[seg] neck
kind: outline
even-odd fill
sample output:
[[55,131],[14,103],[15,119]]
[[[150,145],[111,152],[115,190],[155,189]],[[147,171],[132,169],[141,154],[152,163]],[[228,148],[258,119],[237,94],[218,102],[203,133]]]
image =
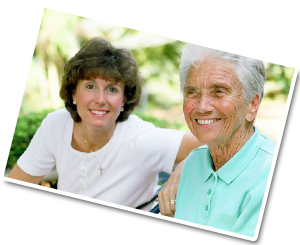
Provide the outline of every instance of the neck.
[[254,132],[253,125],[250,125],[252,126],[238,128],[234,134],[228,142],[226,142],[216,145],[209,145],[210,153],[212,157],[214,165],[214,170],[217,171],[229,161],[246,143],[250,138]]
[[114,132],[116,125],[116,123],[115,123],[109,127],[101,128],[95,128],[85,124],[84,122],[78,122],[80,123],[75,123],[75,131],[77,132],[74,132],[76,141],[77,148],[82,151],[85,152],[94,152],[100,149],[108,143]]

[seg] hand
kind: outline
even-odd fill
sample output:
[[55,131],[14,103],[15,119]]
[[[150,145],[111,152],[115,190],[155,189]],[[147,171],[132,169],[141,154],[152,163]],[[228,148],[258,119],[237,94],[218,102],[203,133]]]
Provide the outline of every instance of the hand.
[[179,183],[183,168],[184,164],[184,160],[182,162],[178,164],[174,171],[169,178],[164,187],[161,191],[158,196],[160,212],[163,215],[171,217],[174,217],[175,211],[175,203],[171,205],[171,200],[176,200],[177,192]]

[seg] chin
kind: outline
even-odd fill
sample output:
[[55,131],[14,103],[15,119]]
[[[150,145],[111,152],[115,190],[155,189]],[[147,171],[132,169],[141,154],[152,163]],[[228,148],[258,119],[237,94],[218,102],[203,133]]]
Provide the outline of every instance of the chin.
[[193,132],[193,135],[202,143],[207,145],[216,143],[217,142],[218,142],[219,137],[215,134],[214,133],[212,134],[207,133],[204,131],[196,131],[198,132]]

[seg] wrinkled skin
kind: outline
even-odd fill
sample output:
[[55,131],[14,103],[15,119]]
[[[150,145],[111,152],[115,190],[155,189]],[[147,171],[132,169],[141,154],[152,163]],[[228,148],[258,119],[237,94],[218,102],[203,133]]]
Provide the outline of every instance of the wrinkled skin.
[[214,166],[216,171],[224,165],[245,143],[249,139],[253,133],[253,124],[259,105],[259,97],[258,95],[249,103],[245,101],[243,94],[243,88],[234,71],[233,66],[230,62],[221,60],[205,60],[200,63],[198,63],[190,69],[184,89],[184,100],[183,109],[186,121],[191,131],[199,141],[205,143],[209,146],[210,152],[214,162]]
[[160,192],[158,196],[159,202],[160,213],[165,216],[173,217],[175,213],[175,204],[171,204],[170,200],[176,200],[177,192],[184,163],[185,162],[180,162],[177,166],[172,174],[169,178],[161,192]]

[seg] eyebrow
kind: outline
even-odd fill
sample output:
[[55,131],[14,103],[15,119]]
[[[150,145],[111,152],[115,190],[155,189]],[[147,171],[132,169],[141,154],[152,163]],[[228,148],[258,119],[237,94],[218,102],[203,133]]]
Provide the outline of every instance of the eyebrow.
[[197,88],[193,86],[186,86],[185,85],[184,90],[194,90],[192,89],[196,90]]
[[[111,81],[102,79],[106,82],[106,83],[114,85],[118,85],[122,82]],[[88,78],[90,79],[82,79],[84,80],[96,83],[96,80],[92,78]]]
[[117,85],[121,84],[119,83],[121,82],[115,82],[107,81],[108,84]]
[[232,87],[230,86],[226,83],[213,82],[210,87],[220,88],[220,87],[224,88],[229,89]]
[[[232,88],[227,84],[225,83],[215,82],[211,82],[213,83],[209,85],[209,88],[220,88],[220,87],[228,89]],[[189,85],[187,86],[186,87],[185,85],[184,90],[197,90],[200,88],[195,86]]]

